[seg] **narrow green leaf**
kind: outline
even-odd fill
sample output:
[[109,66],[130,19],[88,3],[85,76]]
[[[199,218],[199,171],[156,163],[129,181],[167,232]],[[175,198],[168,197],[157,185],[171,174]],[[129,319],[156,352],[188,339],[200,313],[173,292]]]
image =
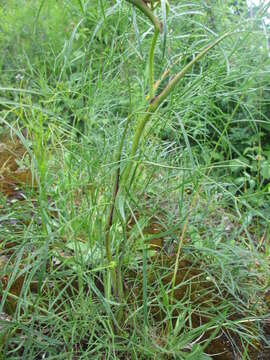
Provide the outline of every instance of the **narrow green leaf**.
[[44,5],[46,0],[42,0],[38,9],[37,15],[36,16],[34,28],[34,32],[36,32],[36,27],[39,17]]
[[103,16],[105,22],[106,20],[106,16],[104,8],[103,0],[100,0],[100,5],[102,14]]
[[193,167],[194,169],[195,167],[195,161],[193,156],[191,147],[189,141],[188,136],[185,129],[184,125],[179,114],[175,113],[175,115],[178,121],[181,128],[188,151],[191,163]]
[[166,48],[167,36],[168,29],[167,28],[167,7],[166,0],[161,0],[162,17],[163,31],[162,51],[162,57],[164,58]]
[[140,38],[139,31],[137,24],[136,13],[134,9],[134,8],[133,6],[132,11],[133,25],[135,32],[136,39],[138,44],[139,52],[141,56],[141,58],[143,58],[143,54],[141,44]]
[[85,12],[83,4],[81,0],[77,0],[81,9],[82,13],[85,14]]

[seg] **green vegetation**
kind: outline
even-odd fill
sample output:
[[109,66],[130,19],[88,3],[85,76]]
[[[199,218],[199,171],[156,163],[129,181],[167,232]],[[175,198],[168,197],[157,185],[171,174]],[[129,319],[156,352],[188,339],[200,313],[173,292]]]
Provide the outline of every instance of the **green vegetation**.
[[270,197],[270,80],[269,5],[250,8],[242,1],[203,1],[179,2],[131,0],[125,1],[60,1],[8,0],[0,4],[0,137],[0,279],[0,359],[250,359],[269,359],[270,313],[269,225]]

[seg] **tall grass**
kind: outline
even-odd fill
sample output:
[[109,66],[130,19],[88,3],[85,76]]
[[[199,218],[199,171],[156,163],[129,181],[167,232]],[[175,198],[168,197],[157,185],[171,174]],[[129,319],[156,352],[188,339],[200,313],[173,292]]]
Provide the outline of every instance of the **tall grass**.
[[[17,136],[28,154],[17,160],[22,168],[30,168],[34,178],[32,187],[19,186],[26,200],[7,199],[1,195],[0,235],[1,239],[1,358],[49,359],[100,358],[115,359],[193,359],[222,358],[225,345],[228,358],[254,359],[258,354],[255,349],[267,343],[269,268],[269,234],[267,173],[261,168],[267,164],[268,89],[267,85],[269,61],[265,34],[258,19],[248,20],[226,12],[224,1],[209,9],[201,2],[171,3],[168,18],[162,12],[154,12],[168,28],[165,55],[163,35],[156,37],[148,18],[124,3],[94,2],[44,2],[38,17],[39,3],[19,1],[2,6],[0,43],[3,74],[0,91],[1,132],[9,132],[14,142]],[[199,60],[195,58],[216,38],[238,22],[242,31],[226,38]],[[114,217],[108,227],[108,217],[113,206]],[[169,91],[177,78],[182,78],[173,91]],[[106,253],[106,235],[111,258]],[[153,84],[162,77],[159,89]]]

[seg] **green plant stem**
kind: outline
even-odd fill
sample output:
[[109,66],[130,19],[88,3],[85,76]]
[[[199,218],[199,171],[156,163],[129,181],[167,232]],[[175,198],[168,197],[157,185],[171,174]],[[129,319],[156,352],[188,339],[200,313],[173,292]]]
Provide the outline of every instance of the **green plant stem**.
[[[120,144],[119,149],[116,155],[116,161],[118,165],[115,176],[113,192],[112,197],[112,201],[105,229],[105,244],[106,254],[107,260],[109,265],[113,265],[113,259],[111,247],[110,235],[110,231],[113,223],[113,219],[116,201],[119,189],[121,156],[124,142],[126,135],[130,118],[127,121],[126,126],[123,133]],[[149,71],[150,91],[151,97],[154,97],[154,89],[153,84],[154,80],[154,51],[159,33],[162,31],[162,23],[156,17],[153,12],[146,4],[143,0],[126,0],[141,10],[150,20],[154,26],[155,29],[149,56]],[[118,268],[118,275],[116,266],[112,266],[111,272],[112,278],[112,283],[114,294],[117,298],[118,296],[124,293],[121,289],[122,283],[121,279],[121,275]]]
[[127,187],[128,185],[129,176],[131,172],[133,163],[132,161],[134,158],[138,149],[139,143],[143,133],[146,124],[154,113],[164,100],[166,100],[171,93],[179,82],[186,74],[192,67],[195,64],[209,52],[213,48],[230,35],[233,33],[229,32],[220,37],[215,41],[203,50],[190,62],[170,81],[166,87],[158,96],[153,99],[149,105],[145,115],[140,119],[134,133],[130,154],[130,160],[123,172],[121,186]]
[[[105,244],[106,254],[107,260],[109,265],[113,263],[113,258],[111,248],[110,235],[110,231],[112,226],[116,200],[119,189],[120,173],[121,157],[124,144],[128,128],[132,116],[129,116],[126,123],[121,139],[118,150],[116,154],[115,159],[117,164],[117,168],[115,174],[113,192],[112,196],[112,200],[110,209],[105,230]],[[115,296],[122,298],[123,293],[121,277],[120,270],[117,276],[117,269],[114,265],[111,270],[112,278],[113,291]]]
[[155,28],[151,46],[149,54],[149,93],[150,99],[153,99],[155,94],[154,89],[154,52],[158,37],[159,33],[158,29]]
[[[214,47],[231,34],[232,33],[226,33],[199,53],[193,60],[189,63],[173,78],[162,92],[150,102],[145,116],[142,117],[139,121],[133,137],[132,145],[130,153],[130,160],[123,172],[121,184],[120,183],[120,169],[121,157],[124,141],[126,137],[127,130],[130,118],[127,121],[116,156],[116,161],[118,165],[116,172],[111,206],[108,217],[105,233],[105,244],[107,260],[109,264],[113,264],[113,260],[111,248],[110,236],[110,232],[113,222],[113,218],[116,200],[120,187],[124,187],[128,186],[128,182],[132,167],[132,160],[135,156],[146,124],[158,107],[171,93],[179,82],[192,67],[196,63],[210,51]],[[153,72],[154,67],[153,65],[154,51],[159,31],[156,28],[155,31],[149,57],[150,73]],[[112,266],[112,283],[115,296],[117,296],[118,292],[119,280],[115,266]],[[151,86],[153,86],[153,76],[152,78]]]
[[159,32],[162,32],[162,24],[158,19],[153,13],[153,12],[146,4],[143,0],[125,0],[128,2],[134,5],[135,6],[144,13],[145,16],[147,16],[154,26]]
[[112,226],[113,222],[113,218],[115,203],[117,195],[119,189],[119,185],[120,167],[118,167],[116,175],[116,179],[114,185],[113,197],[112,202],[109,213],[105,230],[105,244],[106,254],[107,260],[109,265],[112,265],[111,270],[112,279],[112,283],[114,294],[117,298],[118,295],[117,286],[117,274],[115,266],[113,264],[113,260],[111,248],[110,235],[110,230]]

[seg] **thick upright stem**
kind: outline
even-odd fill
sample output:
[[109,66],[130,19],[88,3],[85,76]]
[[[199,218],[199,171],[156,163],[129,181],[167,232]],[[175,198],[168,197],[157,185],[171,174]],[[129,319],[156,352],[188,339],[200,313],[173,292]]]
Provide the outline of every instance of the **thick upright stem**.
[[[110,232],[113,222],[113,218],[115,209],[115,205],[119,189],[121,159],[122,151],[128,128],[132,116],[129,116],[126,122],[125,128],[120,141],[119,148],[116,154],[115,159],[117,164],[117,168],[115,174],[113,192],[112,196],[112,200],[110,210],[108,214],[107,222],[105,230],[105,247],[107,260],[109,265],[113,265],[113,258],[111,249]],[[118,270],[118,275],[117,272],[118,269],[113,266],[111,271],[112,275],[112,283],[113,287],[114,295],[121,297],[123,293],[121,281],[121,275]]]
[[[121,289],[118,288],[117,283],[119,284],[121,282],[120,273],[117,277],[117,270],[113,263],[113,258],[112,254],[110,236],[110,232],[113,222],[115,206],[116,201],[119,189],[120,171],[120,167],[122,150],[127,131],[128,125],[130,118],[129,118],[122,137],[120,144],[119,149],[116,156],[116,161],[118,165],[115,176],[114,183],[114,187],[112,197],[112,201],[109,213],[105,230],[105,243],[106,255],[109,265],[112,265],[112,270],[111,270],[114,295],[118,297],[119,294],[121,294]],[[143,0],[126,0],[135,6],[145,14],[150,20],[154,26],[155,31],[150,52],[149,69],[151,75],[149,75],[150,83],[150,93],[152,91],[152,96],[154,96],[153,85],[154,61],[154,50],[156,43],[158,35],[162,30],[162,23],[156,17],[153,12],[146,4]]]

